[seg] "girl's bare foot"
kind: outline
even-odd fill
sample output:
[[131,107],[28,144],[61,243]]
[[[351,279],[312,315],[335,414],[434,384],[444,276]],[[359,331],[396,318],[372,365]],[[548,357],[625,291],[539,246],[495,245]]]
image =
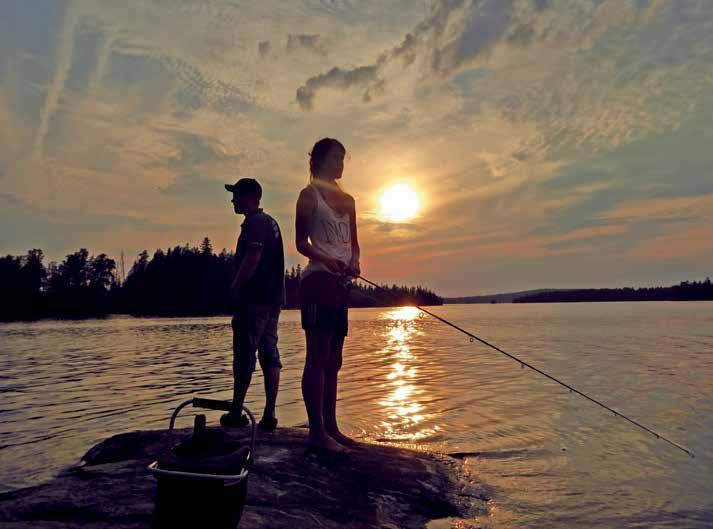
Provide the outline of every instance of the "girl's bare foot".
[[339,431],[334,432],[330,432],[329,435],[338,443],[343,446],[348,447],[356,447],[360,444],[355,440],[343,434]]
[[307,444],[308,449],[314,449],[318,451],[325,451],[337,454],[347,453],[350,451],[342,444],[341,444],[328,434],[324,433],[324,434],[315,436],[311,435],[308,437]]

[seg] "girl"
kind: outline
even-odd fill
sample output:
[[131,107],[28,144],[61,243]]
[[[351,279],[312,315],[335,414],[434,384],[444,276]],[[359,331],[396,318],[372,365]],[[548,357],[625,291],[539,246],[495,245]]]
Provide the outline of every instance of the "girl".
[[333,452],[344,452],[357,443],[340,432],[336,418],[337,380],[342,363],[342,348],[348,328],[348,291],[349,277],[359,276],[359,250],[354,199],[340,188],[337,182],[342,176],[346,151],[337,139],[323,138],[315,144],[310,154],[310,184],[301,191],[296,207],[296,248],[310,260],[303,272],[300,287],[301,320],[306,337],[307,354],[302,380],[302,390],[309,419],[309,447]]

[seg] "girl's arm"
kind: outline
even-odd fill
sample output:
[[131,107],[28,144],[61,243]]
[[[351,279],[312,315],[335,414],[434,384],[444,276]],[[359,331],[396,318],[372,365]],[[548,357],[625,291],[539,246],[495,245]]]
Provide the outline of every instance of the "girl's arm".
[[360,275],[360,247],[358,242],[355,203],[354,199],[350,195],[349,200],[350,200],[349,209],[351,234],[352,257],[349,266],[351,273],[356,276]]

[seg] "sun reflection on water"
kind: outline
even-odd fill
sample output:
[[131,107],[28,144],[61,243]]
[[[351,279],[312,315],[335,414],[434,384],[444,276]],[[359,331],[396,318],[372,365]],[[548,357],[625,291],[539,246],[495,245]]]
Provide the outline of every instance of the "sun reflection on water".
[[417,328],[417,321],[420,311],[415,307],[402,307],[384,313],[383,319],[390,320],[385,334],[386,344],[381,353],[392,361],[384,386],[389,392],[379,403],[384,409],[386,419],[381,422],[386,440],[416,443],[435,434],[439,430],[438,426],[426,427],[425,422],[430,416],[425,410],[423,403],[429,400],[426,390],[418,384],[419,365],[420,361],[419,356],[413,349],[416,338],[421,333]]
[[417,307],[411,306],[402,306],[384,313],[382,316],[383,319],[400,321],[404,322],[407,321],[411,321],[416,319],[421,311]]

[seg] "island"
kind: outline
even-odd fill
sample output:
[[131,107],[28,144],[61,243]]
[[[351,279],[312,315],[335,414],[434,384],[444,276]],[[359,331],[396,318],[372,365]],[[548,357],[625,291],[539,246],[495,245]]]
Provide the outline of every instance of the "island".
[[[459,460],[443,455],[404,449],[380,444],[362,443],[347,456],[332,458],[305,452],[306,430],[301,428],[279,428],[273,432],[260,432],[257,439],[255,463],[250,467],[246,504],[239,527],[255,529],[339,528],[352,529],[411,529],[437,526],[448,527],[487,514],[487,496]],[[0,526],[9,529],[54,529],[58,528],[127,529],[149,528],[151,524],[157,485],[147,467],[165,449],[168,437],[165,430],[127,432],[108,438],[92,448],[83,456],[81,465],[66,470],[48,483],[0,494]],[[235,441],[248,443],[248,435],[245,429],[229,430],[229,436]],[[189,429],[174,432],[174,439],[179,441],[191,434]]]

